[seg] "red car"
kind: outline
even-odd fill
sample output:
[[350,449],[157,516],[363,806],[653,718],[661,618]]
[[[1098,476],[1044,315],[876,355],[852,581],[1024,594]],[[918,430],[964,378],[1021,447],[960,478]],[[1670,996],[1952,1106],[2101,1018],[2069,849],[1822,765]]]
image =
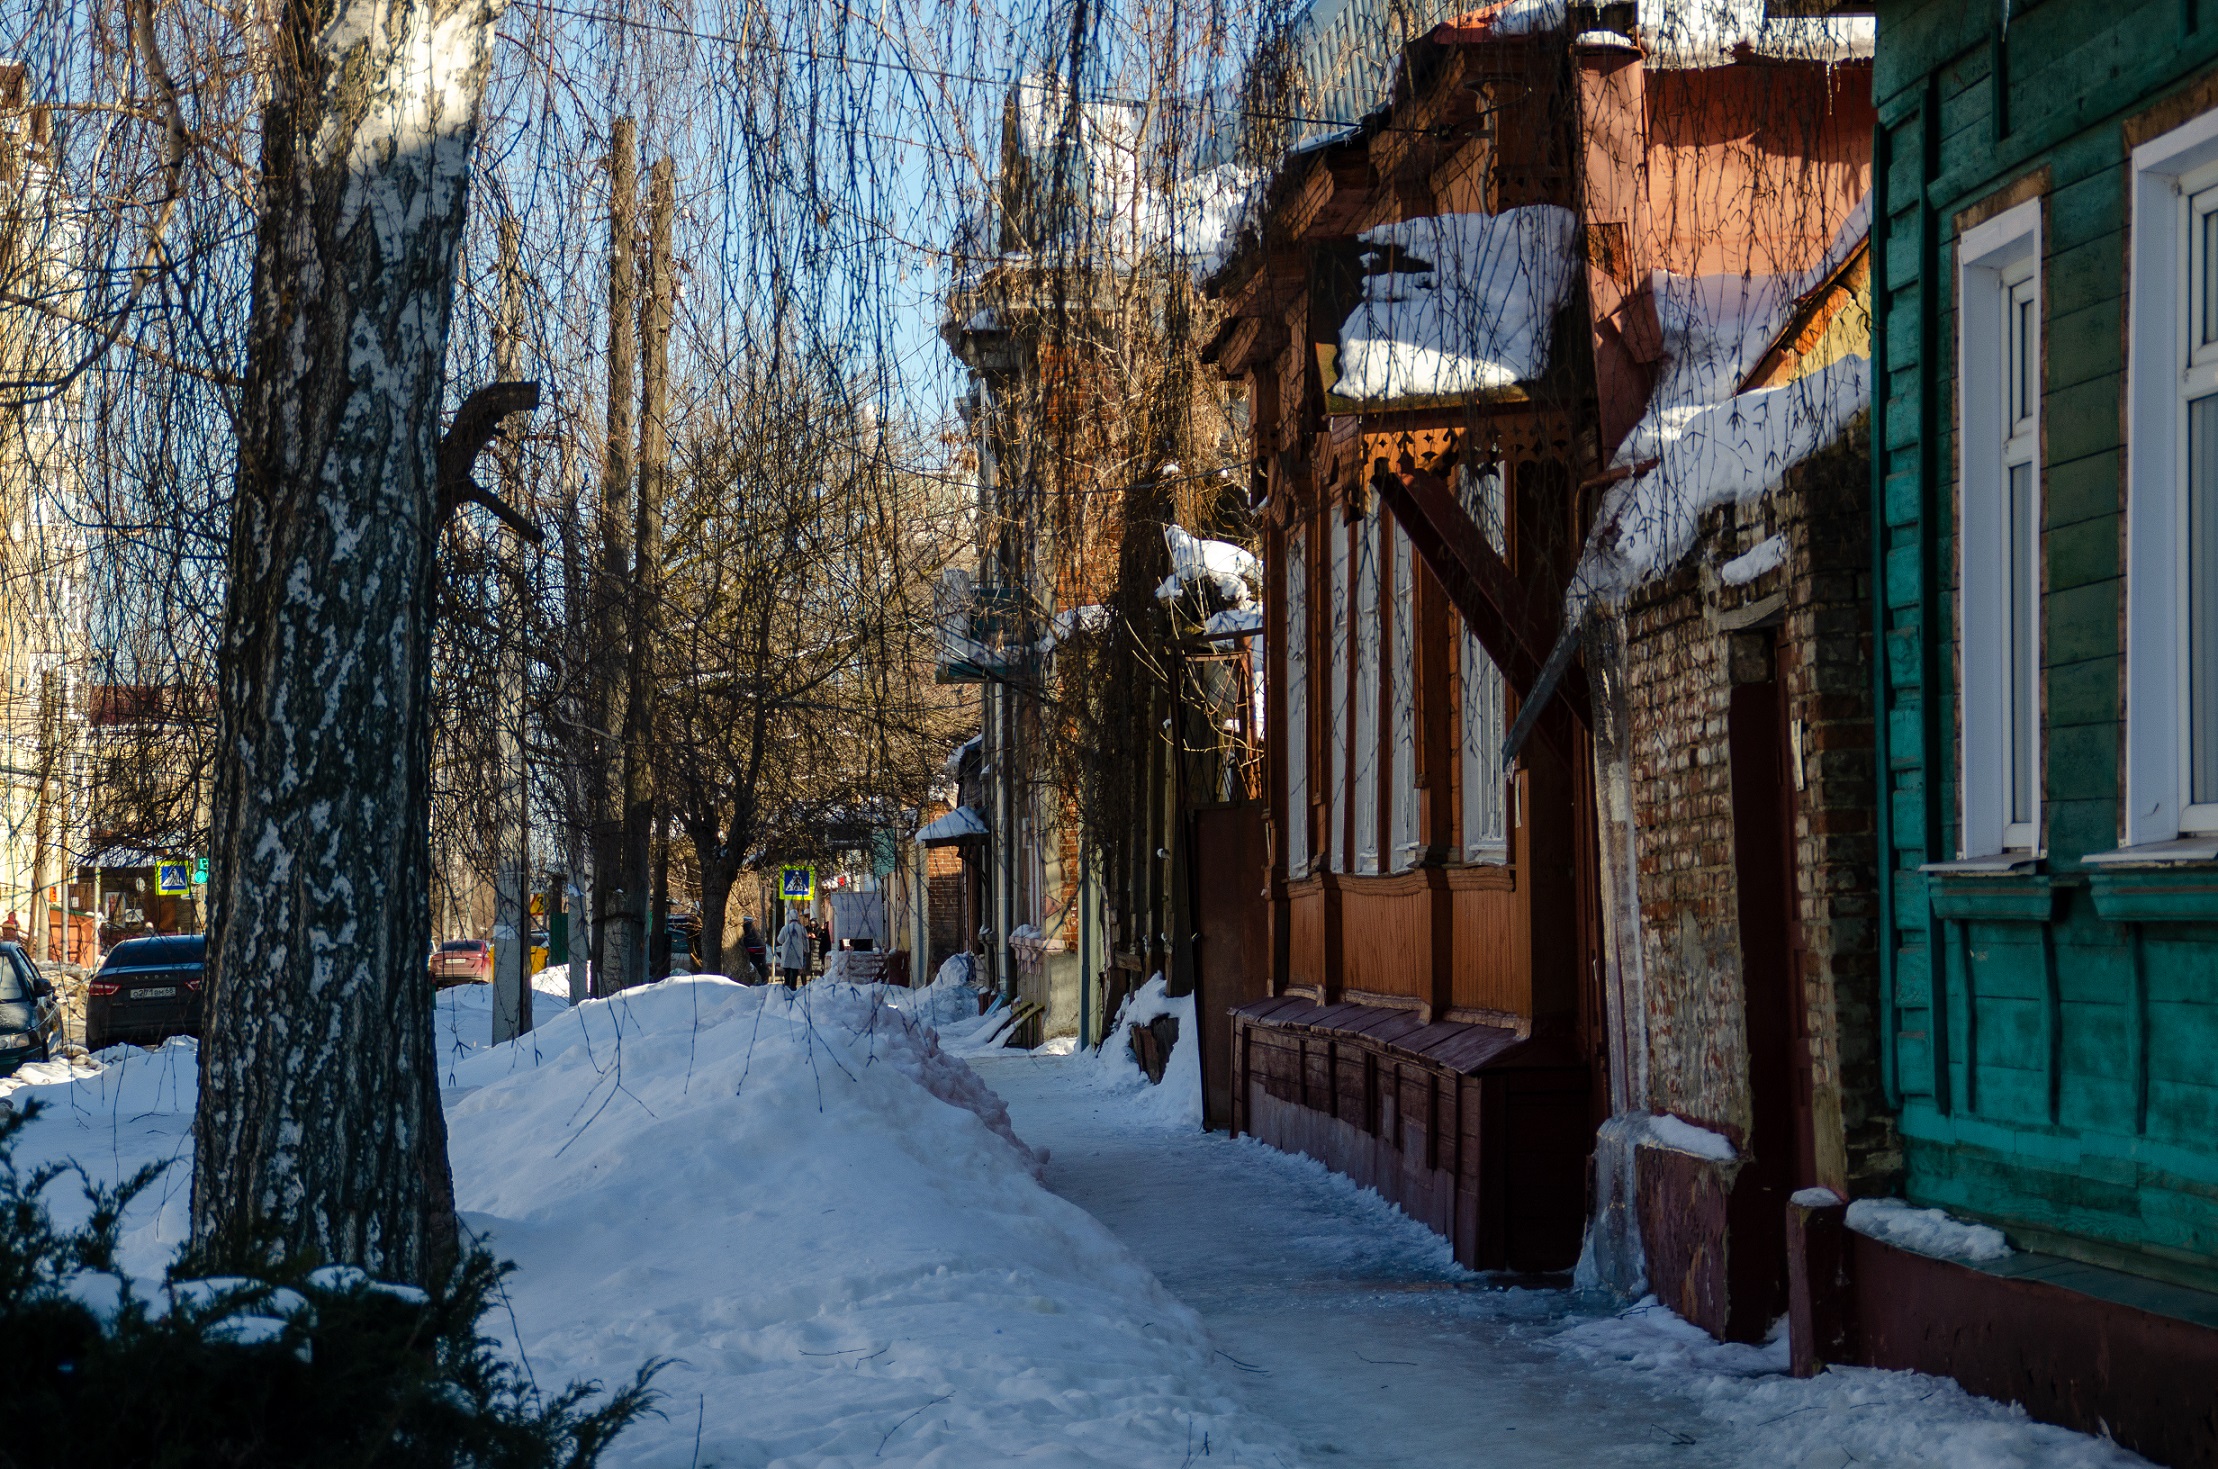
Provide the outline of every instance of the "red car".
[[486,940],[459,939],[442,942],[429,958],[429,975],[439,987],[469,983],[489,983],[492,979],[492,947]]

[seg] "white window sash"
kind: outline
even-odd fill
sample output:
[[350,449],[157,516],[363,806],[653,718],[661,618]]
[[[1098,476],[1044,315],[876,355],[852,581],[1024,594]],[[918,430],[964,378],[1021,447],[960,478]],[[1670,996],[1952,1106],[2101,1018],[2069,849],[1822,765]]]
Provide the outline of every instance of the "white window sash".
[[[1507,782],[1500,755],[1505,728],[1504,679],[1481,644],[1466,625],[1461,632],[1460,660],[1462,695],[1460,755],[1462,800],[1461,855],[1466,862],[1500,865],[1508,863]],[[1498,555],[1506,552],[1504,486],[1498,467],[1458,476],[1465,507],[1485,530]]]
[[[2197,405],[2218,398],[2218,332],[2212,331],[2218,300],[2209,287],[2212,258],[2210,226],[2218,221],[2218,166],[2209,166],[2179,180],[2182,278],[2180,296],[2186,349],[2180,377],[2176,483],[2180,489],[2175,560],[2181,632],[2176,641],[2177,687],[2180,691],[2176,729],[2181,833],[2218,831],[2218,780],[2196,781],[2197,753],[2211,759],[2210,743],[2218,737],[2218,672],[2198,657],[2198,629],[2209,621],[2209,612],[2197,604],[2213,595],[2214,551],[2203,548],[2213,535],[2208,511],[2198,517],[2196,500],[2218,501],[2218,455],[2202,453],[2195,422]],[[2218,421],[2218,401],[2204,415]],[[2205,567],[2198,587],[2197,562]]]
[[[1960,855],[1969,858],[2040,849],[2042,745],[2040,683],[2041,492],[2040,437],[2041,201],[2036,198],[1963,233],[1958,242],[1958,389],[1959,393],[1958,664]],[[2030,504],[2017,500],[2014,471],[2024,471]],[[2029,330],[2020,330],[2017,306],[2030,302]],[[2020,525],[2033,540],[2021,546]]]
[[1416,570],[1412,544],[1398,522],[1390,530],[1393,559],[1393,653],[1389,691],[1393,720],[1393,868],[1398,871],[1411,869],[1421,861],[1425,847],[1419,824],[1420,796],[1416,781],[1416,679],[1414,578]]
[[1349,583],[1351,574],[1349,535],[1344,525],[1329,524],[1331,614],[1330,621],[1331,673],[1328,724],[1330,739],[1326,750],[1330,763],[1324,777],[1329,806],[1327,866],[1336,873],[1345,870],[1348,797],[1346,776],[1349,737],[1348,702],[1350,675]]
[[1383,552],[1380,516],[1376,508],[1360,522],[1357,539],[1354,710],[1355,751],[1354,788],[1352,795],[1357,871],[1372,873],[1382,871],[1382,837],[1379,812],[1381,731],[1380,722],[1382,631],[1387,610],[1382,604],[1381,556]]
[[1286,788],[1285,836],[1286,870],[1290,877],[1306,876],[1310,862],[1309,765],[1309,711],[1308,570],[1306,532],[1298,528],[1288,538],[1285,554],[1286,605],[1284,611],[1286,690],[1283,730]]
[[2218,804],[2192,804],[2189,683],[2188,404],[2213,389],[2212,353],[2184,330],[2200,304],[2190,276],[2196,254],[2190,239],[2194,196],[2218,181],[2218,112],[2210,112],[2134,149],[2130,199],[2127,386],[2126,523],[2126,653],[2125,844],[2142,845],[2173,840],[2188,832],[2218,830]]

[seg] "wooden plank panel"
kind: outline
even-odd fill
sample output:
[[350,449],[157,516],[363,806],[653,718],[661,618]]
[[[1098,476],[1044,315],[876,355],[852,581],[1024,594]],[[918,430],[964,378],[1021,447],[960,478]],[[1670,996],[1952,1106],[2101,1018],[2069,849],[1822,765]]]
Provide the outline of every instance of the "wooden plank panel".
[[[1523,894],[1507,884],[1509,868],[1476,871],[1462,883],[1451,881],[1452,932],[1451,983],[1452,1004],[1459,1009],[1523,1016],[1532,1014],[1530,956],[1525,920],[1527,905]],[[1499,881],[1485,881],[1499,873]]]
[[1343,983],[1348,990],[1423,1003],[1430,1000],[1432,965],[1431,894],[1422,871],[1389,876],[1346,879],[1342,885]]

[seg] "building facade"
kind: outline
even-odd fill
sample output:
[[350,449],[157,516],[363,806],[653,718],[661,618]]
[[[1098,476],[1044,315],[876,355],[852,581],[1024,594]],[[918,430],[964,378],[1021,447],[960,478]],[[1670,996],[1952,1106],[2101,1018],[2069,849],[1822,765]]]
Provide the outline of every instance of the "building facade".
[[[2218,1287],[2218,1098],[2206,1059],[2218,1037],[2218,620],[2218,476],[2205,461],[2218,419],[2218,289],[2204,264],[2218,259],[2218,28],[2199,6],[2067,2],[1974,9],[1935,3],[1882,4],[1877,80],[1879,356],[1889,367],[1874,412],[1885,880],[1879,888],[1885,1087],[1900,1116],[1904,1194],[2000,1228],[2015,1251],[1980,1265],[1927,1269],[1855,1241],[1863,1358],[1954,1373],[1970,1385],[2173,1463],[2218,1462],[2218,1425],[2207,1410]],[[1900,1284],[1914,1269],[1936,1276],[1906,1302]]]

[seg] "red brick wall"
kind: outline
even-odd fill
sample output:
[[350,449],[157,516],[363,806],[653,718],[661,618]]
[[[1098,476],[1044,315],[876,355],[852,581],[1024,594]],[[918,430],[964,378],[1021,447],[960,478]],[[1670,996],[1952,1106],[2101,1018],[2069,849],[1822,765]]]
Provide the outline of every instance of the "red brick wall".
[[[1779,594],[1774,661],[1790,724],[1800,725],[1801,784],[1792,797],[1805,1033],[1808,1038],[1819,1176],[1861,1192],[1881,1187],[1900,1164],[1892,1124],[1881,1103],[1877,1001],[1875,846],[1867,457],[1860,441],[1811,460],[1762,501],[1707,514],[1697,549],[1674,573],[1634,592],[1623,607],[1623,650],[1649,1047],[1650,1108],[1675,1112],[1741,1139],[1750,1124],[1727,724],[1736,640],[1719,620]],[[1716,569],[1776,533],[1788,541],[1784,565],[1743,586],[1725,586]]]

